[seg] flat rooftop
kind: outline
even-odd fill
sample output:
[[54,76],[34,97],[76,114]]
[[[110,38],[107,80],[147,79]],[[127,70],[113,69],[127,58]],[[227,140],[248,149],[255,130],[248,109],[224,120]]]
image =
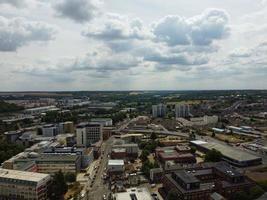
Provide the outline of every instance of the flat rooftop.
[[184,170],[181,170],[174,172],[175,176],[179,177],[184,183],[199,183],[200,181],[190,172],[188,172]]
[[239,150],[232,147],[228,145],[225,145],[217,143],[207,142],[201,141],[197,140],[199,141],[191,141],[191,143],[192,143],[207,149],[210,150],[215,149],[221,152],[224,156],[236,161],[240,162],[244,162],[248,161],[261,159],[260,157],[253,155],[244,151]]
[[153,199],[149,192],[147,188],[130,188],[129,190],[128,188],[126,192],[118,193],[114,194],[115,200],[153,200]]
[[47,174],[31,172],[22,171],[14,170],[0,169],[0,178],[3,178],[17,180],[21,180],[26,181],[39,183],[38,182],[49,177],[49,175]]
[[124,160],[112,160],[112,159],[108,161],[108,165],[124,165]]

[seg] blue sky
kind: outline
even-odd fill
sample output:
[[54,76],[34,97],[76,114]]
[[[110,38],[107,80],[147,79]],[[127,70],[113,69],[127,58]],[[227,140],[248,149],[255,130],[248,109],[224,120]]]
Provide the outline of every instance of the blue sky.
[[267,89],[267,0],[226,0],[222,1],[210,0],[197,1],[193,0],[89,0],[0,0],[0,91],[41,90],[120,90],[177,89],[181,90],[192,89]]

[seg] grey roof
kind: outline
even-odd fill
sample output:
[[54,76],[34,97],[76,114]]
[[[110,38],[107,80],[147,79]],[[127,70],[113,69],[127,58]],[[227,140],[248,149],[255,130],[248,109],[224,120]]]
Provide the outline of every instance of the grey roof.
[[242,176],[242,174],[228,165],[224,163],[220,162],[216,164],[215,167],[218,170],[223,173],[229,175],[227,176],[236,177]]
[[183,182],[188,183],[196,183],[200,182],[193,174],[189,173],[184,170],[182,170],[174,172],[175,175],[180,178]]

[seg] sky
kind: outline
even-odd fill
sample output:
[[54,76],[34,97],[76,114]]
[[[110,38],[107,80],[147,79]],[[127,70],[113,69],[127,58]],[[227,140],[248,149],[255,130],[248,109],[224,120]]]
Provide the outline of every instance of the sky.
[[0,91],[59,91],[82,90],[194,90],[217,89],[267,89],[267,0],[200,0],[98,0],[0,0]]

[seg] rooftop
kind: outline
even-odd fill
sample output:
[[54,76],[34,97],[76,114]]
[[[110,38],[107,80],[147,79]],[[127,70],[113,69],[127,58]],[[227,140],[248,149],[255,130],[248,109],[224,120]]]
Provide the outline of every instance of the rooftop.
[[188,172],[184,170],[181,170],[174,172],[175,176],[179,177],[183,182],[188,183],[196,183],[200,182],[192,173],[188,171]]
[[124,161],[122,160],[112,160],[112,159],[108,161],[108,165],[124,165]]
[[4,178],[18,180],[29,181],[34,182],[38,182],[44,179],[49,177],[49,175],[47,174],[31,172],[20,171],[16,170],[12,170],[0,169],[0,178]]
[[130,188],[129,190],[128,188],[126,192],[118,193],[114,194],[115,199],[118,200],[151,200],[153,199],[149,192],[147,188]]

